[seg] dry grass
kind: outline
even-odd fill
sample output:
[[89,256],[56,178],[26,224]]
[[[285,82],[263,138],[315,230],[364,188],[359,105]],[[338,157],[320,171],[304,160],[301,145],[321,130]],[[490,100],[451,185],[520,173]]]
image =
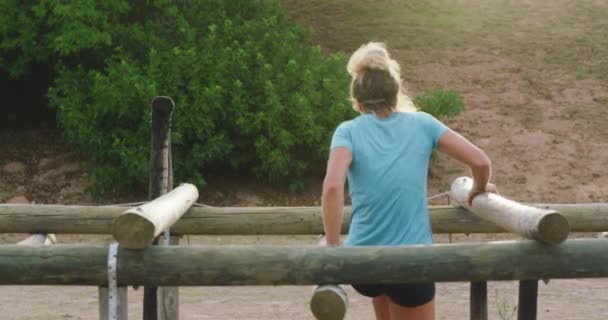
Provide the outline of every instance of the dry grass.
[[[608,42],[608,2],[596,0],[567,1],[445,0],[415,1],[377,0],[314,0],[310,1],[282,0],[292,18],[312,28],[312,38],[326,50],[351,52],[363,43],[373,40],[386,42],[401,65],[406,86],[414,95],[426,88],[441,88],[459,91],[465,98],[466,111],[448,124],[485,149],[494,161],[496,170],[495,176],[503,191],[518,200],[567,202],[584,201],[606,201],[608,172],[600,159],[606,157],[608,130]],[[455,176],[469,174],[460,165],[440,159],[433,167],[434,178],[429,181],[432,192],[442,192]],[[584,176],[586,187],[576,185]]]
[[354,1],[340,0],[313,0],[309,1],[283,0],[284,4],[292,18],[312,27],[314,40],[330,51],[351,51],[368,40],[386,41],[406,66],[440,60],[454,61],[450,55],[459,48],[478,46],[485,52],[512,57],[528,68],[541,71],[546,78],[572,77],[579,79],[591,76],[608,80],[608,18],[608,1],[578,1],[556,0],[549,5],[541,1],[490,1],[436,0],[427,1],[363,0]]

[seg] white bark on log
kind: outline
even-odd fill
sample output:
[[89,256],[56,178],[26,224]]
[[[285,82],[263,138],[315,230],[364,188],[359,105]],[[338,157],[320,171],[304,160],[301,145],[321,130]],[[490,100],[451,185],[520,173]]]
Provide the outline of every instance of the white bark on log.
[[54,234],[32,234],[27,238],[17,243],[19,245],[51,245],[56,243],[56,238]]
[[481,218],[490,221],[506,230],[520,235],[527,238],[539,240],[551,244],[557,244],[563,242],[568,236],[570,227],[567,220],[557,211],[540,209],[518,203],[493,193],[485,193],[477,195],[472,202],[472,207],[468,203],[468,196],[473,184],[473,179],[466,177],[462,177],[455,180],[452,185],[450,191],[450,197],[457,202],[463,207],[472,212]]
[[141,249],[151,244],[155,237],[157,236],[174,223],[195,203],[198,198],[198,191],[194,185],[188,184],[183,184],[174,190],[143,205],[126,211],[114,221],[112,231],[114,238],[119,242],[122,247],[133,249]]
[[[311,311],[317,320],[343,320],[346,313],[348,302],[347,295],[344,289],[338,285],[326,284],[328,285],[321,285],[314,288],[310,303],[310,307]],[[319,240],[318,246],[326,246],[327,244],[325,236],[322,236]]]

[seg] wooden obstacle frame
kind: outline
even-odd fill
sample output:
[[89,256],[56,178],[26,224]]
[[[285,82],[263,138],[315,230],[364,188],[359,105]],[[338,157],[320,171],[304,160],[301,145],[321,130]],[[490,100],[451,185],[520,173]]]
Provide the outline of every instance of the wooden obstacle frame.
[[[174,189],[171,164],[170,119],[174,106],[169,97],[156,97],[152,104],[152,142],[150,168],[149,202],[135,208],[119,206],[0,205],[0,233],[34,233],[18,245],[0,245],[0,285],[78,285],[99,286],[100,319],[127,319],[126,286],[144,286],[144,319],[179,319],[177,286],[238,285],[318,285],[312,293],[311,310],[318,320],[342,319],[347,309],[347,298],[343,289],[336,284],[471,281],[470,319],[487,319],[487,280],[520,280],[518,320],[536,319],[538,279],[608,277],[608,239],[592,239],[566,240],[569,232],[599,232],[608,230],[608,204],[521,204],[494,194],[476,196],[471,207],[465,202],[471,182],[465,178],[456,179],[449,194],[460,206],[431,206],[429,210],[433,233],[489,233],[512,232],[528,239],[498,242],[385,247],[266,246],[151,246],[156,243],[177,244],[177,235],[191,234],[226,235],[264,235],[321,234],[323,230],[321,209],[317,207],[222,208],[194,206],[199,194],[194,186],[186,184]],[[121,246],[61,245],[41,245],[55,242],[53,234],[113,234]],[[341,233],[348,232],[351,211],[346,208]],[[116,248],[113,272],[108,266],[112,248]]]

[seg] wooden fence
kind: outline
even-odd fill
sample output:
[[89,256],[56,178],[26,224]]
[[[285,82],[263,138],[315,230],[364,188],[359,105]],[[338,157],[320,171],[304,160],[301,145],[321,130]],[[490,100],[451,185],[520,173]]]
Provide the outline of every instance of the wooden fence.
[[[608,204],[539,204],[523,205],[494,194],[483,194],[475,198],[470,208],[464,201],[471,182],[464,177],[453,184],[450,194],[461,206],[430,206],[430,218],[434,233],[484,233],[513,232],[532,240],[506,241],[469,244],[445,244],[387,247],[255,246],[179,246],[175,235],[190,234],[231,235],[268,235],[321,234],[323,230],[321,208],[315,207],[222,208],[194,205],[199,193],[193,185],[184,185],[174,190],[171,165],[170,122],[173,103],[168,97],[156,97],[152,104],[152,142],[150,172],[149,202],[136,208],[46,205],[0,205],[0,233],[39,233],[20,245],[0,245],[0,285],[87,285],[100,287],[100,319],[126,320],[126,285],[144,285],[144,319],[179,319],[177,286],[238,285],[325,285],[314,291],[314,295],[335,295],[336,299],[313,299],[311,306],[316,317],[325,320],[341,319],[346,309],[345,293],[334,284],[471,281],[471,320],[487,320],[487,280],[520,280],[520,300],[518,320],[535,320],[538,279],[608,277],[608,239],[585,239],[564,241],[570,231],[597,232],[608,230]],[[121,246],[60,245],[42,246],[50,233],[113,234]],[[346,208],[341,232],[348,232],[351,211]],[[340,312],[315,312],[315,310],[340,310]],[[330,301],[336,305],[322,306]],[[152,246],[159,242],[167,246]]]

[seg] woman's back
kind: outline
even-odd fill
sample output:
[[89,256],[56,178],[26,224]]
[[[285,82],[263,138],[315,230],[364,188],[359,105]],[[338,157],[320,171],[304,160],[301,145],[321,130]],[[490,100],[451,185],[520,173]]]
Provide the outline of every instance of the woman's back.
[[432,150],[436,147],[438,140],[447,128],[431,116],[421,112],[414,113],[393,113],[385,118],[380,118],[373,114],[364,114],[352,120],[343,123],[336,129],[331,148],[346,147],[352,152],[353,159],[348,171],[349,188],[352,200],[353,212],[349,235],[346,241],[346,245],[389,245],[431,243],[432,239],[427,213],[426,196],[426,181],[429,158]]

